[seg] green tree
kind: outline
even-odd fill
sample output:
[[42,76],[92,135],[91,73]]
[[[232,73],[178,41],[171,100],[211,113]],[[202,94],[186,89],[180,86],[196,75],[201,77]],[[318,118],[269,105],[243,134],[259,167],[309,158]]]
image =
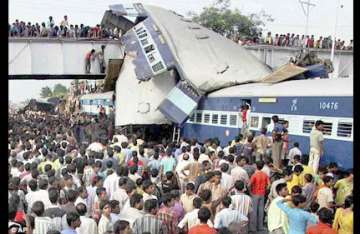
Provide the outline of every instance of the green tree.
[[64,85],[60,84],[56,84],[54,87],[53,92],[53,96],[56,97],[62,97],[66,95],[68,91],[68,90]]
[[52,91],[47,85],[45,88],[44,86],[41,90],[40,94],[41,98],[47,98],[52,96]]
[[250,14],[249,16],[243,15],[238,9],[230,10],[230,0],[217,0],[211,6],[203,8],[203,11],[199,15],[193,12],[189,12],[188,14],[192,19],[193,21],[198,23],[205,27],[210,29],[220,34],[229,38],[236,39],[242,38],[243,39],[248,38],[252,38],[262,31],[262,27],[265,26],[264,21],[273,21],[270,15],[267,15],[263,10],[256,14]]

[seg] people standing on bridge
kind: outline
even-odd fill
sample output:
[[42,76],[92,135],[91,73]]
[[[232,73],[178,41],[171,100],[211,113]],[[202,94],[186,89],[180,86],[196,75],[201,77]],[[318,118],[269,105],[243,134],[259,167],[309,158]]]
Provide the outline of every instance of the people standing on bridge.
[[105,60],[104,56],[105,48],[107,46],[103,45],[102,44],[101,49],[97,54],[96,56],[97,56],[99,63],[100,69],[100,73],[105,73]]
[[40,33],[40,37],[47,37],[48,35],[48,29],[47,29],[45,24],[44,21],[41,25]]
[[52,16],[49,16],[49,21],[47,23],[47,28],[50,28],[51,25],[55,26],[53,25],[55,25],[55,21],[54,21]]
[[269,31],[265,39],[265,44],[272,45],[273,45],[273,39],[271,35],[271,31],[270,33]]
[[65,29],[65,27],[69,28],[68,18],[67,15],[65,15],[63,20],[61,21],[60,26],[63,26]]
[[91,65],[91,60],[94,60],[95,50],[96,49],[92,49],[91,51],[86,54],[85,61],[85,68],[86,74],[89,74],[90,73]]
[[323,142],[324,144],[323,127],[323,121],[319,120],[315,122],[315,126],[310,133],[310,146],[309,161],[308,166],[312,167],[315,174],[316,173],[317,173],[319,165],[320,158],[324,153],[324,149]]

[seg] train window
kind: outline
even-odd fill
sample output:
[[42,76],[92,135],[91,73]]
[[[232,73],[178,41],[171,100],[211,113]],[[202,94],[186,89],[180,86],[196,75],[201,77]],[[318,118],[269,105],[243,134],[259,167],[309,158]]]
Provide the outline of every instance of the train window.
[[221,115],[220,120],[220,124],[223,125],[227,125],[227,115]]
[[279,124],[283,124],[282,125],[284,124],[286,120],[284,119],[279,118]]
[[314,125],[315,121],[313,120],[304,120],[303,123],[303,133],[310,133]]
[[255,116],[254,116],[250,118],[252,119],[251,120],[250,127],[257,128],[258,128],[259,122],[259,117]]
[[200,112],[196,114],[196,121],[197,123],[201,123],[202,117],[202,113]]
[[212,117],[212,124],[217,124],[218,122],[218,114],[213,114]]
[[159,62],[152,66],[152,70],[155,72],[157,72],[165,68],[164,67],[164,66],[162,62],[160,60]]
[[326,122],[324,122],[323,127],[323,134],[326,135],[331,135],[332,131],[332,123]]
[[236,126],[237,124],[237,115],[230,115],[230,125],[232,126]]
[[189,122],[194,122],[195,114],[194,112],[189,118]]
[[269,117],[263,117],[262,120],[262,128],[267,128],[267,127],[271,122],[271,118]]
[[204,114],[204,123],[209,123],[210,121],[210,114]]
[[344,137],[351,137],[352,131],[352,123],[346,122],[340,122],[338,123],[337,136]]

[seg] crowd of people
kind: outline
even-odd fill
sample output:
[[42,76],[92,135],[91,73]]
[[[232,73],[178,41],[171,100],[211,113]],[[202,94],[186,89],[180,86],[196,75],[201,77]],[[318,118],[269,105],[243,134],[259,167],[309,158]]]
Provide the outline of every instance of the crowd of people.
[[[147,142],[135,135],[114,134],[107,119],[114,118],[103,113],[96,117],[83,116],[77,122],[73,116],[51,115],[44,112],[28,112],[9,115],[9,178],[8,197],[9,218],[8,225],[9,233],[60,234],[105,234],[115,233],[158,234],[256,233],[263,230],[269,233],[309,234],[332,233],[353,234],[353,170],[340,171],[335,162],[319,166],[318,162],[324,150],[321,121],[317,121],[310,135],[310,150],[302,153],[297,142],[287,152],[283,146],[287,142],[286,125],[280,123],[274,115],[271,135],[266,135],[267,129],[262,129],[260,136],[245,131],[225,147],[215,138],[201,143],[194,139],[182,139],[178,142],[167,141]],[[85,126],[84,131],[78,129]]]
[[[324,49],[332,49],[332,36],[325,37],[321,36],[317,39],[315,39],[314,35],[301,35],[292,33],[282,34],[278,34],[272,35],[272,33],[268,31],[267,35],[264,35],[260,32],[257,36],[252,39],[244,40],[238,42],[244,45],[269,45],[285,47],[311,48]],[[353,50],[353,40],[350,40],[349,44],[346,45],[344,40],[337,39],[335,43],[335,50]]]
[[82,24],[81,25],[68,23],[70,22],[66,14],[58,26],[52,16],[49,16],[47,23],[43,22],[41,24],[28,22],[20,21],[17,19],[10,25],[9,23],[9,37],[24,37],[57,38],[61,38],[76,39],[81,38],[104,39],[119,39],[122,34],[121,30],[116,27],[114,28],[104,28],[97,24],[96,26],[92,27]]
[[[104,28],[98,24],[93,27],[87,26],[83,24],[70,24],[66,15],[65,15],[59,25],[56,25],[52,16],[49,16],[48,22],[36,23],[34,24],[30,22],[26,23],[17,19],[10,25],[9,23],[9,37],[37,37],[60,38],[79,38],[108,39],[119,39],[122,34],[121,30],[116,27],[114,28]],[[258,44],[263,45],[269,45],[285,47],[315,48],[322,49],[332,49],[332,36],[325,37],[321,36],[317,39],[315,39],[314,35],[301,35],[292,33],[282,34],[277,34],[273,35],[270,31],[264,36],[261,31],[257,36],[251,39],[238,40],[237,43],[244,45],[254,45]],[[353,40],[350,40],[349,44],[346,44],[344,40],[337,39],[335,43],[335,50],[353,50]]]

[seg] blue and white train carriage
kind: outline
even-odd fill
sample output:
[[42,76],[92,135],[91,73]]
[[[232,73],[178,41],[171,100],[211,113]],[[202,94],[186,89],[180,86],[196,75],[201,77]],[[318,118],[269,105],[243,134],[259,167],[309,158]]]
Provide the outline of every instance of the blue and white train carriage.
[[101,106],[105,108],[106,115],[107,114],[109,114],[109,110],[110,106],[114,107],[114,103],[113,98],[114,93],[115,92],[111,91],[110,92],[100,93],[86,94],[80,97],[80,108],[81,112],[86,113],[91,115],[95,115],[99,114],[99,111]]
[[242,104],[246,102],[251,104],[250,129],[258,133],[261,127],[265,127],[270,123],[272,115],[278,115],[281,120],[287,120],[289,124],[289,148],[293,142],[299,142],[302,152],[306,154],[309,152],[309,134],[316,120],[321,120],[325,122],[324,143],[325,152],[320,163],[324,164],[335,160],[341,168],[353,168],[353,79],[349,78],[342,79],[321,79],[286,81],[274,84],[260,83],[245,84],[222,89],[211,93],[200,102],[198,107],[184,125],[182,129],[182,136],[189,138],[196,138],[200,141],[210,138],[219,137],[222,147],[240,133],[242,125],[241,116],[239,111]]

